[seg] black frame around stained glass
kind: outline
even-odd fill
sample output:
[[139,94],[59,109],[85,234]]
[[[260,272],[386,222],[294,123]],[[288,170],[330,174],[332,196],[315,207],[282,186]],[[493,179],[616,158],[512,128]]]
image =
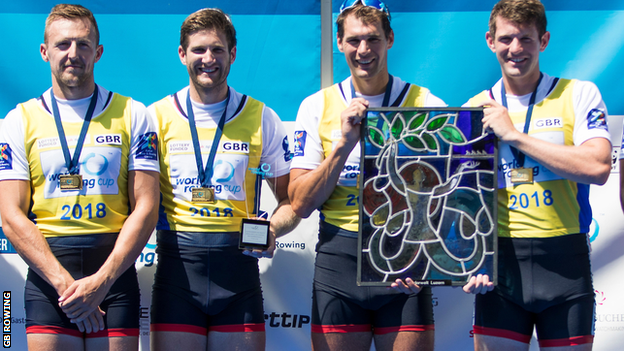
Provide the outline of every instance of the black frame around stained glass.
[[482,125],[483,108],[368,108],[367,117],[362,124],[360,175],[359,181],[360,203],[357,283],[363,286],[388,286],[396,279],[410,277],[421,285],[464,285],[472,275],[486,274],[497,284],[497,139],[494,134],[484,133]]

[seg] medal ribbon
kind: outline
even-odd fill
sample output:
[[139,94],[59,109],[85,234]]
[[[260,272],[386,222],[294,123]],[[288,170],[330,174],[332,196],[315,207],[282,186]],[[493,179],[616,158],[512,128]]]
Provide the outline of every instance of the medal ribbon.
[[[528,134],[532,113],[536,98],[538,88],[540,84],[543,77],[543,75],[540,71],[540,77],[538,81],[537,85],[534,91],[532,92],[527,110],[524,127],[523,133]],[[518,164],[518,168],[522,168],[524,164],[525,160],[525,154],[521,152],[514,147],[510,146],[510,148]],[[506,108],[508,108],[506,93],[504,82],[501,82],[501,93],[502,105]]]
[[203,165],[199,141],[190,95],[190,88],[189,90],[186,103],[187,107],[187,113],[194,150],[198,172],[198,176],[200,180],[202,189],[210,187],[213,173],[213,168],[214,160],[223,131],[227,112],[227,108],[230,98],[229,86],[228,88],[228,92],[226,97],[224,110],[218,122],[217,130],[216,130],[207,162],[204,169]]
[[97,83],[87,111],[84,120],[74,153],[73,158],[70,156],[69,149],[60,116],[58,105],[52,90],[51,93],[51,102],[53,113],[65,161],[68,170],[71,175],[79,174],[79,169],[78,164],[81,152],[90,122],[94,112],[98,96],[98,86]]

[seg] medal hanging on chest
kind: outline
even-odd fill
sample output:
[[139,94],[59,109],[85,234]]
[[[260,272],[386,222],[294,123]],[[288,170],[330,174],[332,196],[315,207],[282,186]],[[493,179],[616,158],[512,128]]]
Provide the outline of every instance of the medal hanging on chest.
[[[534,182],[533,175],[533,169],[523,167],[527,156],[514,147],[509,146],[512,153],[518,166],[510,171],[510,181],[514,184],[526,184]],[[533,108],[535,104],[536,97],[538,89],[543,77],[543,73],[540,73],[540,77],[534,90],[531,95],[526,115],[523,133],[528,134],[532,115]],[[501,82],[501,94],[502,104],[506,109],[508,107],[504,82]]]
[[61,191],[83,190],[83,184],[82,175],[79,174],[80,168],[78,163],[90,122],[93,116],[98,96],[98,86],[95,84],[95,89],[85,116],[73,157],[70,154],[68,145],[61,119],[57,101],[52,90],[51,93],[51,103],[55,122],[66,166],[69,174],[59,175],[59,186]]
[[217,128],[212,143],[208,159],[204,168],[203,164],[198,135],[189,91],[187,97],[187,113],[197,167],[200,187],[191,189],[191,201],[195,203],[215,203],[216,201],[214,188],[212,186],[211,181],[214,168],[214,161],[219,143],[223,132],[227,112],[227,108],[230,98],[230,93],[228,88],[227,96],[225,102],[225,108],[218,122]]

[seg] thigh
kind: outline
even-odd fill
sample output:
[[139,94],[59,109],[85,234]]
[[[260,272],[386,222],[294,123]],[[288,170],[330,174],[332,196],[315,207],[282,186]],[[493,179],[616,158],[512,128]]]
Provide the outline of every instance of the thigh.
[[[237,294],[218,314],[209,316],[208,331],[210,340],[212,332],[239,334],[241,333],[264,334],[265,330],[265,324],[262,292],[260,287]],[[251,339],[256,337],[249,336]],[[247,337],[241,337],[242,340]]]
[[313,333],[311,338],[312,344],[312,349],[315,351],[366,351],[370,350],[372,339],[372,332],[335,333]]
[[106,313],[104,316],[105,326],[104,330],[94,335],[88,334],[87,338],[100,336],[121,338],[128,337],[138,337],[140,324],[140,291],[136,269],[133,264],[115,282],[101,305],[102,310]]
[[538,315],[536,325],[537,333],[539,341],[541,347],[565,347],[577,345],[589,344],[593,344],[594,332],[595,302],[593,294],[590,296],[586,296],[553,306],[545,310]]
[[[162,334],[166,336],[178,332],[185,334],[191,334],[203,336],[205,345],[205,340],[208,330],[207,314],[200,307],[196,305],[191,297],[181,296],[165,286],[160,287],[154,284],[152,292],[152,298],[150,312],[150,328],[151,334],[158,333]],[[173,340],[176,339],[174,334]]]
[[372,314],[366,306],[367,300],[370,296],[368,288],[357,286],[356,280],[357,266],[356,248],[357,238],[346,237],[338,235],[330,236],[322,232],[320,236],[324,241],[317,248],[313,286],[312,315],[312,331],[318,333],[352,333],[363,332],[372,333]]
[[529,343],[533,333],[534,325],[534,315],[519,305],[511,301],[496,288],[494,290],[483,295],[475,295],[474,330],[475,335],[481,335],[512,340],[527,344]]
[[[42,333],[63,334],[78,337],[138,336],[140,295],[136,269],[132,265],[114,283],[100,306],[104,312],[105,330],[83,335],[62,311],[58,305],[58,295],[53,287],[33,271],[29,269],[25,289],[26,328],[28,333]],[[117,236],[113,234],[101,234],[49,239],[50,248],[59,261],[76,280],[94,273],[107,258],[113,246]]]
[[413,331],[396,332],[380,335],[374,335],[375,347],[376,351],[401,351],[405,350],[432,351],[434,350],[434,338],[435,340],[434,330],[429,330],[425,331],[421,331],[417,332]]
[[372,299],[381,299],[384,303],[377,307],[373,314],[373,327],[375,335],[381,335],[389,333],[406,332],[417,332],[434,331],[434,326],[432,292],[430,287],[425,287],[417,294],[406,294],[384,295],[380,294]]
[[183,331],[206,336],[213,327],[224,328],[226,332],[253,331],[264,331],[264,314],[257,259],[243,255],[239,249],[234,245],[230,234],[218,234],[158,231],[158,250],[159,262],[156,271],[152,294],[151,331]]
[[365,332],[371,335],[372,331],[372,316],[370,312],[345,296],[341,295],[315,281],[313,289],[312,310],[312,333],[356,333]]
[[235,332],[231,333],[213,332],[211,331],[208,336],[208,350],[222,350],[224,349],[223,345],[227,345],[227,349],[234,350],[259,351],[265,350],[266,339],[265,332]]
[[170,331],[150,331],[150,351],[163,351],[196,350],[201,351],[207,349],[207,336],[193,333]]
[[528,351],[530,344],[527,342],[523,342],[507,338],[492,336],[488,335],[474,334],[474,349],[477,351],[496,351],[500,350],[509,351]]
[[139,343],[138,336],[135,337],[131,336],[127,336],[125,337],[95,338],[85,340],[85,351],[98,351],[102,350],[121,351],[136,351],[139,347]]
[[46,334],[32,333],[27,335],[28,350],[33,351],[49,351],[64,350],[81,351],[85,350],[85,347],[83,338],[79,336],[75,336],[60,334]]

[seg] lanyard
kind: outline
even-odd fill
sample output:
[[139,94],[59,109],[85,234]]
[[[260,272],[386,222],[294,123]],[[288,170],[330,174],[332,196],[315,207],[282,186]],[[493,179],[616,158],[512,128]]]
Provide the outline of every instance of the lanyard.
[[210,187],[212,177],[214,160],[224,127],[230,96],[229,86],[224,110],[219,120],[216,132],[212,143],[210,153],[205,168],[203,166],[201,153],[194,115],[190,95],[190,88],[187,97],[187,112],[194,150],[200,183],[202,188]]
[[[540,84],[543,77],[543,75],[540,71],[540,76],[537,85],[535,89],[532,93],[529,101],[529,105],[527,109],[523,133],[528,134],[532,113],[536,98],[538,88]],[[525,154],[519,151],[514,147],[509,146],[512,152],[517,161],[519,169],[523,167],[525,159]],[[506,93],[504,82],[501,81],[501,93],[502,105],[506,108],[508,108]]]
[[[393,76],[389,74],[389,79],[386,88],[382,104],[382,107],[387,107],[389,103],[392,88],[393,80]],[[351,92],[351,99],[354,99],[356,96],[355,89],[353,83],[353,77],[350,82]]]
[[91,121],[97,101],[98,93],[98,87],[96,83],[94,92],[87,110],[74,153],[73,159],[70,155],[69,149],[60,116],[58,105],[53,92],[51,89],[51,102],[53,113],[65,161],[69,174],[75,175],[79,173],[78,163],[90,121]]
[[[389,78],[384,95],[383,101],[381,107],[387,107],[389,104],[390,97],[392,89],[393,81],[393,76],[389,74]],[[351,92],[351,99],[354,99],[356,96],[355,89],[353,83],[353,77],[350,82]],[[379,118],[377,124],[377,128],[381,130],[384,122],[383,118]]]

